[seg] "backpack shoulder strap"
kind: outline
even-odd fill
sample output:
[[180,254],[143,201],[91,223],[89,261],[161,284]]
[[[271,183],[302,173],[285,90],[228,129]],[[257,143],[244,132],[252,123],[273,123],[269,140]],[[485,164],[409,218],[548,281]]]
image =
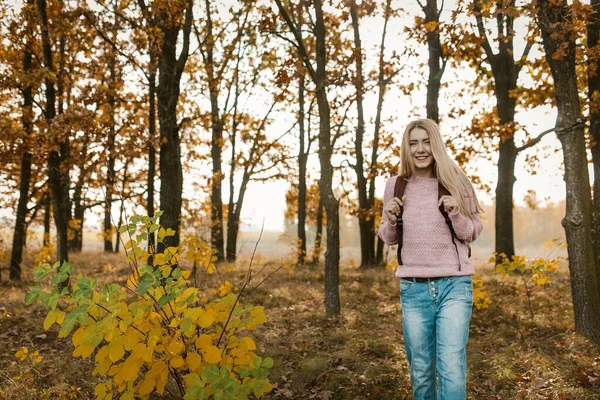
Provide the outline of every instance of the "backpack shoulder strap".
[[[398,176],[395,183],[394,192],[394,197],[396,197],[400,199],[403,197],[407,181],[403,176]],[[400,216],[402,215],[403,211],[403,207],[400,207]]]
[[[438,181],[438,201],[442,196],[446,195],[450,196],[451,194],[446,187],[442,185],[442,183]],[[440,211],[446,220],[448,220],[448,214],[445,210],[442,204],[441,206],[440,204],[439,209]]]
[[[462,240],[456,238],[456,234],[452,225],[452,223],[442,204],[438,207],[440,211],[444,217],[449,227],[452,237],[453,243],[455,238],[462,243],[467,246],[468,250],[468,257],[471,258],[471,248],[469,244]],[[447,188],[443,186],[441,182],[439,182],[438,187],[438,200],[445,195],[451,195]]]

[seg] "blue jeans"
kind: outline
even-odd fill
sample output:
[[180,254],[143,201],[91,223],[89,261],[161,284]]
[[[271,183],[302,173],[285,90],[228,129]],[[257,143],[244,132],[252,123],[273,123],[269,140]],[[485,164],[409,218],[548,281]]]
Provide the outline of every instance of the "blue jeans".
[[402,306],[403,336],[407,355],[410,365],[412,386],[415,400],[466,400],[466,347],[473,302],[472,297],[472,276],[456,276],[442,278],[426,282],[417,282],[401,279],[400,284],[400,294]]

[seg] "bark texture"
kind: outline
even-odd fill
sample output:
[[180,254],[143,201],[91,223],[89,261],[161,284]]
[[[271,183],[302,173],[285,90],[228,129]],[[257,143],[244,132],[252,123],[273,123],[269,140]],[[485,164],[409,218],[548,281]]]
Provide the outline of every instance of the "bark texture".
[[[576,331],[600,344],[600,294],[598,286],[598,273],[591,191],[587,166],[584,132],[584,122],[578,95],[575,53],[575,43],[570,35],[573,28],[568,4],[563,0],[556,1],[540,0],[536,3],[539,8],[538,21],[541,31],[546,58],[550,66],[555,86],[555,95],[558,111],[556,130],[563,149],[566,189],[566,214],[562,222],[567,238],[569,265]],[[563,43],[567,43],[565,55],[557,54]]]

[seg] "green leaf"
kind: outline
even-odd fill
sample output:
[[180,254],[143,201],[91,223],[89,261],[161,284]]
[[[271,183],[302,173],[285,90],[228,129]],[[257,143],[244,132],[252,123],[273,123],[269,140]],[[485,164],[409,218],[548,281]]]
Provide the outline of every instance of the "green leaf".
[[182,276],[182,272],[180,268],[176,268],[172,270],[171,275],[174,279],[178,279]]
[[90,296],[93,290],[97,287],[97,283],[96,280],[89,278],[85,277],[87,278],[81,278],[77,280],[76,284],[78,288],[78,292],[77,294],[86,298]]
[[263,359],[262,367],[267,368],[272,368],[274,364],[273,358],[267,357]]
[[121,225],[118,230],[119,233],[123,233],[127,231],[128,227],[128,225]]
[[[81,314],[87,312],[87,308],[77,308],[72,311],[66,315],[58,335],[60,339],[69,335],[78,319],[81,319]],[[88,315],[83,315],[86,317]]]
[[61,273],[72,274],[73,271],[72,266],[69,262],[65,261],[64,260],[59,270]]
[[144,295],[148,292],[149,288],[153,285],[155,280],[153,275],[149,273],[144,273],[140,278],[137,289],[138,293],[143,296]]
[[161,308],[165,307],[168,303],[176,297],[175,295],[170,295],[166,296],[162,296],[162,297],[158,299],[158,303]]
[[54,276],[51,281],[51,283],[55,285],[60,283],[63,282],[69,278],[69,276],[68,274],[63,272],[60,272]]
[[210,365],[205,367],[203,371],[201,376],[202,380],[208,384],[214,382],[219,379],[219,371],[218,367],[213,365]]
[[40,286],[30,286],[30,290],[25,297],[24,301],[26,305],[30,305],[37,297],[38,295],[42,290]]
[[158,224],[155,224],[151,225],[149,229],[149,233],[153,233],[157,231],[158,229],[159,231],[160,225]]
[[34,278],[35,282],[38,282],[42,280],[52,272],[52,268],[48,263],[44,263],[34,269]]
[[55,309],[57,306],[60,296],[58,293],[54,293],[50,295],[47,300],[47,307],[50,309]]

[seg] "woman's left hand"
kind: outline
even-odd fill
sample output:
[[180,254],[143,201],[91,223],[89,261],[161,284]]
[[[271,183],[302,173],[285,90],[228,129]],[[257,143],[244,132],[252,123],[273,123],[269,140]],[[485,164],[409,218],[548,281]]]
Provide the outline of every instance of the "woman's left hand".
[[439,199],[438,206],[443,206],[446,212],[449,213],[455,210],[458,206],[456,199],[453,196],[445,195]]

